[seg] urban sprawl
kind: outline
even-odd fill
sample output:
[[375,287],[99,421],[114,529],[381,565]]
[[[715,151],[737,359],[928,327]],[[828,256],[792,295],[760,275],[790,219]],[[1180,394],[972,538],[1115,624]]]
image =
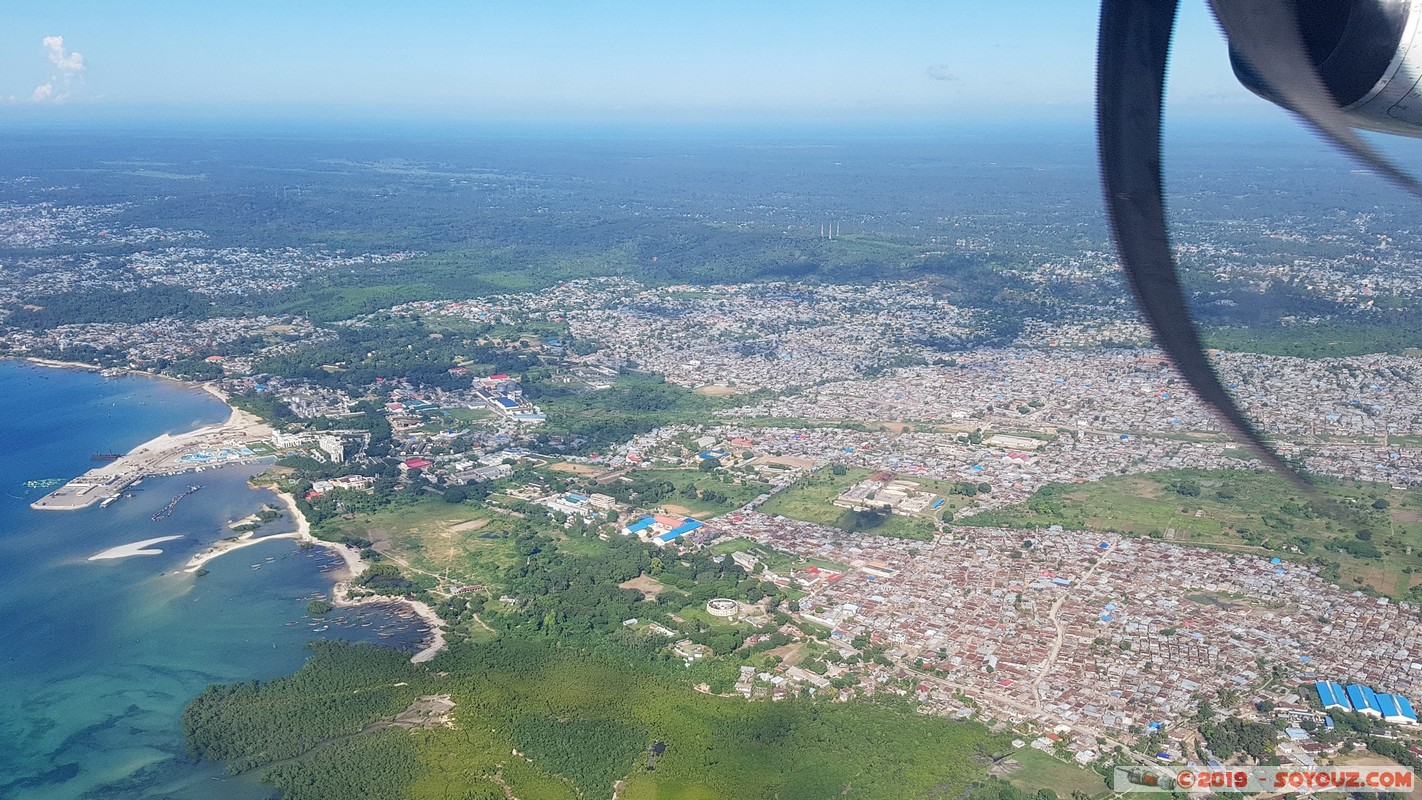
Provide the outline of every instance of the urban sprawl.
[[[74,324],[39,330],[0,328],[0,354],[87,362],[96,350],[114,358],[107,366],[143,371],[180,361],[208,363],[222,392],[278,402],[293,415],[256,451],[242,441],[207,443],[210,452],[298,454],[325,464],[352,464],[351,474],[315,482],[305,500],[370,490],[370,464],[397,468],[402,481],[436,492],[482,483],[546,508],[556,522],[604,524],[604,536],[636,536],[671,553],[710,549],[752,575],[795,592],[790,622],[776,627],[763,604],[712,600],[707,613],[762,627],[755,636],[821,637],[840,655],[818,673],[787,663],[770,672],[746,669],[735,689],[749,699],[832,693],[843,700],[885,692],[913,698],[926,713],[983,718],[1034,732],[1031,744],[1089,765],[1117,746],[1146,748],[1166,762],[1198,759],[1202,703],[1214,703],[1216,714],[1282,721],[1278,754],[1287,763],[1316,764],[1340,745],[1315,738],[1340,710],[1375,713],[1409,737],[1417,733],[1407,698],[1422,698],[1422,613],[1416,605],[1331,581],[1287,554],[1198,548],[1162,537],[1054,528],[1020,530],[962,524],[983,513],[1023,503],[1042,487],[1174,469],[1258,469],[1152,349],[1140,323],[1112,311],[1067,323],[1031,321],[1013,345],[944,350],[943,340],[968,341],[980,320],[918,282],[812,287],[786,283],[649,287],[624,279],[589,279],[531,293],[405,304],[328,326],[291,316]],[[1312,473],[1403,488],[1422,484],[1422,408],[1414,385],[1421,362],[1407,355],[1309,359],[1218,352],[1218,369],[1248,415]],[[546,379],[587,394],[608,391],[626,374],[650,374],[705,396],[732,399],[704,421],[663,425],[590,453],[526,390],[526,376],[455,363],[440,387],[386,373],[368,385],[337,387],[259,371],[261,363],[391,317],[420,320],[433,337],[457,337],[477,326],[564,333],[481,339],[535,358]],[[169,283],[207,294],[276,290],[316,272],[411,255],[204,249],[200,232],[103,229],[119,207],[0,209],[0,239],[13,247],[120,240],[150,248],[110,263],[65,256],[59,265],[6,264],[0,299],[25,303],[41,280],[47,289]],[[648,469],[684,469],[759,488],[753,500],[724,514],[701,515],[619,500],[612,488]],[[844,511],[906,519],[930,531],[920,539],[867,534],[760,510],[774,497],[810,480],[838,474],[845,484],[824,502]],[[369,454],[370,435],[340,421],[374,407],[393,431],[390,453]],[[1298,264],[1310,290],[1358,293],[1357,286],[1316,265]],[[1377,280],[1356,297],[1413,292],[1418,283]],[[655,626],[687,661],[709,657],[708,650]],[[518,466],[565,467],[520,482]],[[1249,280],[1282,279],[1260,266],[1239,271]],[[200,454],[180,466],[211,466]]]

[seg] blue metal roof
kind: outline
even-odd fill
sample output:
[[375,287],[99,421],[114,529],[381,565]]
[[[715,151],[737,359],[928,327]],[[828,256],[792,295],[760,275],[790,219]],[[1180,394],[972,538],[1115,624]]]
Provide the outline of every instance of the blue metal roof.
[[646,529],[655,524],[655,520],[649,516],[628,525],[626,529],[632,533],[636,533]]
[[1346,698],[1346,696],[1340,699],[1334,691],[1329,682],[1320,680],[1315,682],[1315,687],[1319,697],[1321,705],[1326,709],[1335,706],[1342,706],[1346,708],[1351,708]]
[[675,538],[703,527],[702,523],[698,521],[688,519],[681,525],[669,532],[668,536]]
[[505,408],[514,408],[518,406],[518,403],[510,398],[504,397],[497,397],[493,400],[501,406]]
[[1329,681],[1325,684],[1330,688],[1335,703],[1348,710],[1352,710],[1352,705],[1347,694],[1339,683],[1333,681]]
[[1409,700],[1401,695],[1386,693],[1379,693],[1376,695],[1379,709],[1383,717],[1392,721],[1403,720],[1417,722],[1417,716]]
[[1375,691],[1371,687],[1364,685],[1361,686],[1365,698],[1368,702],[1370,708],[1377,711],[1381,710]]
[[1346,687],[1347,696],[1352,707],[1357,710],[1362,710],[1366,705],[1366,701],[1361,692],[1361,687],[1354,685],[1350,685]]
[[587,495],[571,492],[565,496],[568,501],[578,503],[585,502],[590,499]]
[[1354,711],[1365,712],[1381,713],[1377,703],[1376,695],[1371,688],[1357,684],[1348,684],[1345,689]]
[[675,530],[661,535],[657,537],[657,541],[665,543],[673,540],[682,535]]

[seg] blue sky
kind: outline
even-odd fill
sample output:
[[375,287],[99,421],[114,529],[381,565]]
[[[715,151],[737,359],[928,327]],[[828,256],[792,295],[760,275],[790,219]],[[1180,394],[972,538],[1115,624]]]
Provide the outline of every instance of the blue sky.
[[[409,118],[557,121],[743,121],[888,120],[932,124],[988,119],[1090,121],[1097,8],[1090,0],[937,0],[920,2],[624,0],[481,0],[407,3],[315,0],[243,0],[233,3],[89,0],[7,3],[0,33],[0,117],[112,115]],[[1273,112],[1234,82],[1222,42],[1202,0],[1185,0],[1172,64],[1170,108],[1192,114],[1262,116]]]

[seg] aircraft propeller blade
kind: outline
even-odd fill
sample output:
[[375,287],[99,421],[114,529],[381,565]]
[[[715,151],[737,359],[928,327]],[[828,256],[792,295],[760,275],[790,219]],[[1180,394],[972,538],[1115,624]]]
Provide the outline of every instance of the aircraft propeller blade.
[[1138,305],[1154,333],[1156,342],[1196,393],[1266,463],[1302,490],[1311,488],[1303,476],[1281,458],[1241,412],[1219,378],[1204,349],[1189,312],[1170,249],[1166,225],[1161,170],[1161,123],[1168,53],[1179,0],[1103,0],[1098,44],[1097,95],[1098,146],[1107,213],[1120,257]]

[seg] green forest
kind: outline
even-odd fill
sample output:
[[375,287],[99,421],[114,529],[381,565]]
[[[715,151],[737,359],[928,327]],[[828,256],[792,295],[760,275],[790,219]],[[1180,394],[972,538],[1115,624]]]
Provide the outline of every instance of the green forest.
[[[500,798],[506,789],[524,800],[607,796],[616,781],[625,781],[623,796],[631,800],[695,798],[957,798],[984,776],[986,763],[1006,745],[979,725],[917,715],[908,707],[801,700],[770,703],[705,695],[608,640],[593,646],[509,634],[492,643],[458,645],[427,665],[412,665],[400,655],[365,646],[317,643],[311,660],[295,675],[269,682],[210,688],[188,706],[183,727],[193,757],[228,761],[230,772],[257,771],[292,800],[370,798]],[[447,693],[456,704],[452,725],[410,729],[380,727],[420,696]]]

